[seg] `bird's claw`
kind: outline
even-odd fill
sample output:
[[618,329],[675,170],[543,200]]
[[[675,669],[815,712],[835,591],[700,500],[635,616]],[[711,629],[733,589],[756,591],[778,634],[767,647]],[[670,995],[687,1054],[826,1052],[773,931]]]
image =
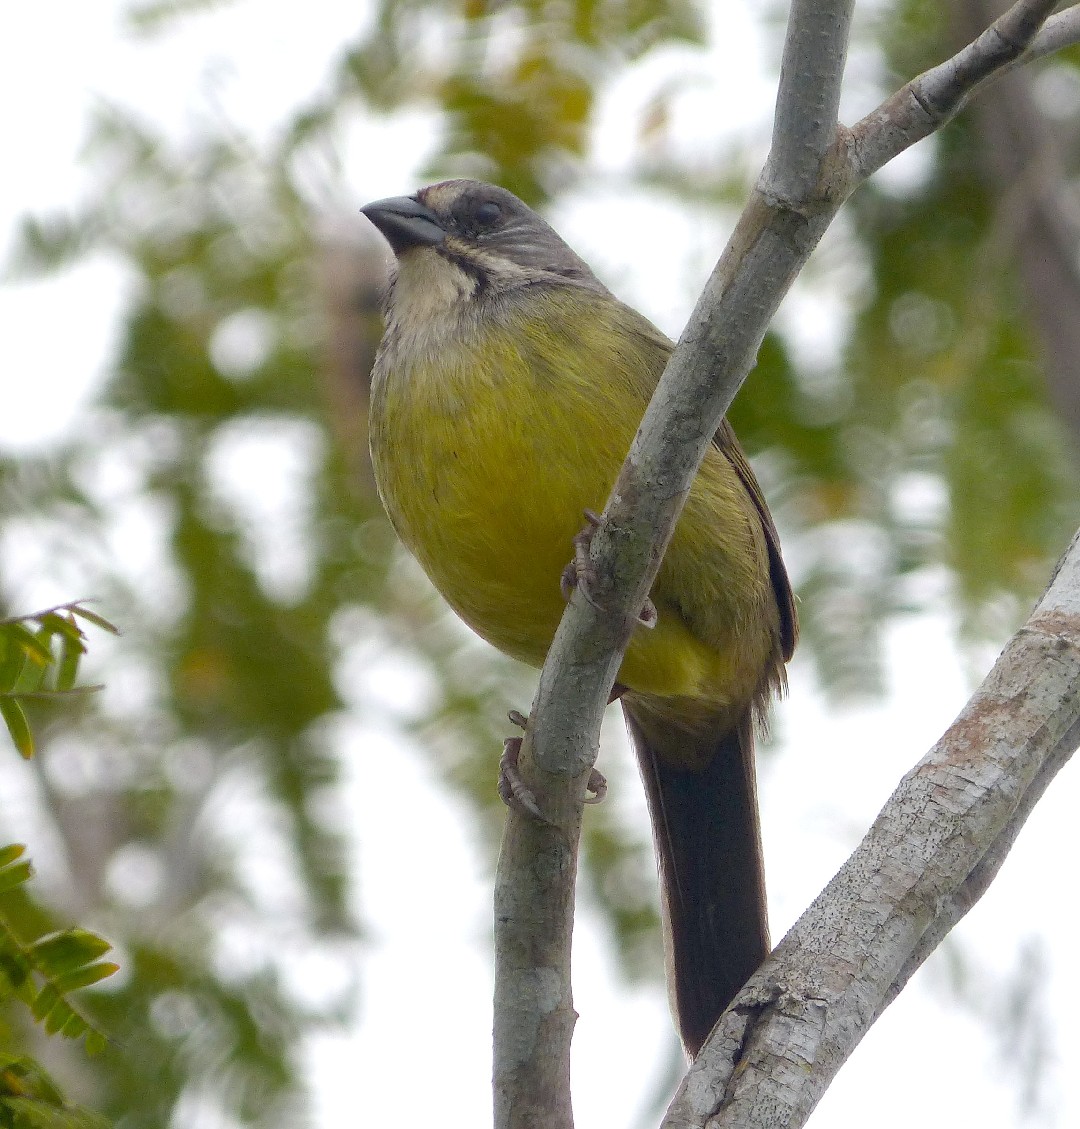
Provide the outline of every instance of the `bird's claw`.
[[592,595],[590,590],[596,581],[596,574],[591,561],[590,552],[592,538],[601,521],[600,517],[591,509],[584,509],[586,524],[575,536],[572,540],[574,555],[561,574],[560,587],[564,600],[569,601],[574,590],[579,590],[588,603],[599,611],[604,610]]
[[[586,524],[573,539],[574,555],[561,574],[560,587],[564,600],[569,601],[574,590],[578,589],[589,604],[598,611],[605,612],[605,608],[592,594],[591,590],[596,584],[596,573],[591,560],[590,552],[593,535],[601,523],[601,518],[592,509],[583,510]],[[647,597],[637,617],[637,624],[649,629],[655,627],[658,618],[655,606]]]
[[[499,770],[498,793],[507,806],[524,812],[543,822],[549,822],[543,815],[533,793],[521,779],[518,766],[523,737],[508,737],[504,741]],[[603,774],[593,767],[586,786],[588,794],[583,801],[588,804],[597,804],[603,802],[609,786]],[[528,718],[519,711],[510,709],[508,716],[511,723],[523,730],[527,727]]]
[[506,806],[527,813],[543,823],[547,822],[536,802],[534,794],[522,781],[518,768],[518,764],[523,738],[519,737],[505,738],[499,768],[498,792]]

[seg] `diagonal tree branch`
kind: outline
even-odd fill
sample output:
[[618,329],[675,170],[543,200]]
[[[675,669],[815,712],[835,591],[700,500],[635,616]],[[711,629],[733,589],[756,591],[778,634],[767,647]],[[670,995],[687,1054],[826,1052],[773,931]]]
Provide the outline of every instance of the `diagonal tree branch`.
[[802,1125],[835,1074],[866,1031],[934,947],[986,889],[1035,803],[1080,741],[1080,538],[1077,534],[1042,600],[949,730],[900,784],[857,849],[736,999],[689,1072],[664,1121],[664,1129],[737,1126],[741,1129],[790,1129]]
[[1036,60],[1057,52],[1080,41],[1080,6],[1073,6],[1048,18],[1018,62],[1025,63]]
[[[758,347],[781,300],[848,194],[881,165],[949,120],[975,87],[1024,53],[1054,5],[1050,0],[1021,0],[957,56],[915,80],[849,131],[835,122],[851,0],[793,0],[778,103],[774,151],[688,323],[613,489],[591,547],[599,609],[576,592],[568,606],[545,663],[521,754],[521,773],[546,816],[545,823],[510,810],[496,878],[495,905],[494,1093],[496,1129],[570,1129],[569,1053],[574,1021],[569,969],[578,843],[586,782],[598,748],[600,720],[638,613],[648,594],[695,471],[734,395],[755,361]],[[749,1020],[745,1009],[729,1012],[687,1080],[688,1093],[710,1092],[709,1071],[722,1078],[722,1063],[736,1061]],[[791,1023],[791,1039],[813,1040],[802,1011]],[[944,910],[928,915],[907,954]],[[867,1024],[885,999],[882,991],[863,1013]],[[828,1016],[810,1001],[821,1034]],[[798,953],[799,938],[782,946],[785,954]],[[778,1053],[795,1045],[780,1039]],[[823,898],[842,893],[834,884]],[[988,843],[979,857],[993,857]],[[800,1103],[808,1092],[796,1086]]]
[[976,39],[949,59],[913,79],[850,130],[852,175],[856,184],[862,182],[901,152],[943,126],[957,113],[980,84],[993,76],[997,76],[1020,59],[1056,4],[1056,0],[1019,0]]
[[911,977],[957,923],[975,904],[987,889],[1010,851],[1020,830],[1052,779],[1080,745],[1080,722],[1075,722],[1046,756],[1032,784],[1027,790],[1013,815],[1002,828],[993,843],[965,881],[961,883],[943,906],[932,924],[923,935],[884,996],[881,1004],[874,1016],[875,1021],[903,988]]

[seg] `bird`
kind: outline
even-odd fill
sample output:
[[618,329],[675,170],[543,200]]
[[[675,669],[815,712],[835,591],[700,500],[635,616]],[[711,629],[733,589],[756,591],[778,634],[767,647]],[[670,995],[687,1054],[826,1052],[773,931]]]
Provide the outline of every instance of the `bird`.
[[[503,187],[456,178],[366,205],[362,211],[386,239],[396,260],[384,303],[385,328],[372,373],[369,436],[374,478],[392,526],[453,610],[479,635],[508,656],[539,668],[566,606],[561,580],[585,511],[602,509],[674,345],[652,322],[613,295],[583,260],[536,211]],[[669,997],[683,1046],[693,1059],[723,1011],[770,951],[753,745],[772,697],[782,692],[798,629],[795,603],[772,517],[749,462],[725,417],[704,456],[650,593],[652,624],[635,627],[615,684],[646,792],[656,850]]]

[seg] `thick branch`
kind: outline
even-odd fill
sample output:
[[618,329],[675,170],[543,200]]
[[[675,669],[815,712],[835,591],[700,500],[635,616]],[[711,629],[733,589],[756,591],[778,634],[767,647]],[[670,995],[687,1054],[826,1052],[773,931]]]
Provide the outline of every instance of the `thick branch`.
[[1029,812],[1080,740],[1080,537],[1078,533],[1044,597],[955,722],[925,758],[904,779],[854,853],[737,998],[690,1071],[663,1124],[665,1129],[736,1126],[740,1129],[792,1129],[803,1124],[834,1075],[873,1022],[922,961],[988,886]]
[[788,22],[774,121],[771,154],[760,181],[764,192],[779,199],[803,202],[811,198],[820,177],[821,165],[835,137],[840,94],[845,67],[849,28],[854,0],[833,0],[817,2],[794,2]]
[[1055,748],[1051,749],[1012,817],[1005,825],[981,861],[943,906],[936,919],[923,935],[881,1002],[873,1020],[891,1003],[926,959],[938,946],[962,917],[973,907],[989,886],[1010,851],[1021,828],[1052,779],[1080,745],[1080,722],[1076,722],[1064,735]]

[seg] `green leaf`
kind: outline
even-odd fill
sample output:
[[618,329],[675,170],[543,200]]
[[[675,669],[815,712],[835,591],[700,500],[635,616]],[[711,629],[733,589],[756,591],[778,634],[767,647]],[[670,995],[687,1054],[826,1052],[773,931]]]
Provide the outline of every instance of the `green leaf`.
[[30,879],[33,875],[33,868],[29,859],[12,865],[5,865],[0,871],[0,894],[4,893],[15,888]]
[[10,844],[0,848],[0,870],[24,855],[26,848],[25,844]]
[[0,661],[0,692],[12,691],[27,661],[25,653],[5,627],[0,630],[0,642],[3,646],[3,657]]
[[56,677],[56,690],[61,691],[67,691],[73,688],[77,679],[79,663],[86,649],[82,644],[65,637],[63,643],[60,660]]
[[0,1118],[9,1117],[8,1121],[0,1120],[0,1126],[9,1129],[110,1129],[109,1122],[99,1115],[84,1109],[63,1104],[47,1104],[39,1099],[20,1097],[0,1098]]
[[4,634],[22,650],[25,655],[40,666],[45,667],[51,664],[53,660],[53,655],[48,645],[40,639],[37,634],[31,631],[20,622],[10,622],[4,625]]
[[32,1011],[36,1020],[40,1021],[45,1020],[60,1003],[59,993],[50,985],[46,984],[37,993],[32,1006]]
[[43,973],[49,976],[58,976],[89,964],[111,949],[110,943],[93,933],[82,929],[74,928],[39,939],[29,950],[32,958]]
[[81,645],[81,642],[85,635],[75,622],[70,613],[66,617],[59,614],[55,611],[49,611],[33,616],[43,629],[52,635],[58,635],[64,638],[68,638]]
[[114,635],[118,636],[122,633],[118,627],[103,617],[79,604],[72,604],[67,607],[72,614]]
[[12,740],[16,748],[24,759],[31,759],[34,753],[34,742],[27,718],[20,704],[15,698],[8,696],[0,696],[0,714],[6,724]]
[[63,994],[87,987],[103,980],[112,975],[119,970],[119,965],[112,962],[99,962],[57,977],[54,981],[55,988]]
[[70,1005],[61,999],[57,1000],[43,1017],[43,1027],[47,1034],[52,1035],[60,1034],[75,1013]]
[[61,1092],[41,1065],[28,1056],[0,1053],[0,1093],[6,1097],[13,1096],[32,1098],[55,1105],[61,1105],[63,1101]]
[[[33,1003],[37,993],[31,974],[32,970],[18,945],[18,940],[4,920],[0,917],[0,975],[6,980],[10,993],[29,1005]],[[4,987],[0,984],[0,993],[6,993]]]
[[56,661],[51,646],[52,635],[46,629],[41,629],[33,636],[48,654],[48,661],[44,664],[40,664],[36,655],[28,655],[30,661],[25,664],[12,689],[15,694],[21,695],[26,693],[35,692],[42,688],[50,668]]
[[64,1024],[59,1033],[64,1037],[74,1039],[79,1037],[89,1030],[89,1025],[85,1019],[77,1013],[73,1011],[71,1015]]

